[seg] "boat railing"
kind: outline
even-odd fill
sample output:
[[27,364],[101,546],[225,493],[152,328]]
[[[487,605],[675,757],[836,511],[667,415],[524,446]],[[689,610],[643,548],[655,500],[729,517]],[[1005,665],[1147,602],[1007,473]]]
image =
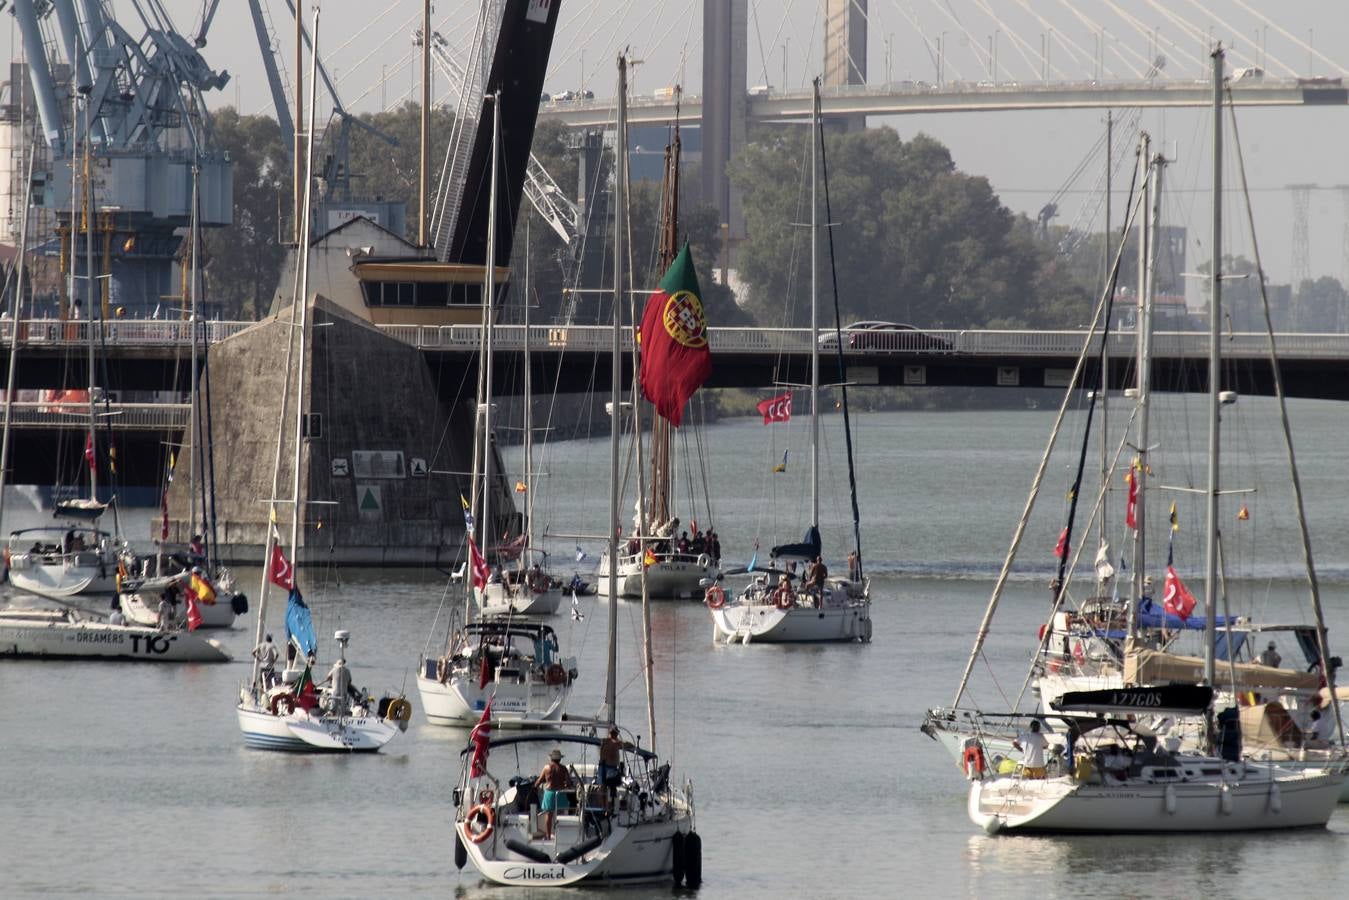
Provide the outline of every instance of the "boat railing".
[[[148,430],[177,430],[186,426],[190,413],[190,404],[158,403],[114,403],[106,405],[98,403],[99,415],[110,414],[110,422],[119,430],[129,429]],[[11,426],[86,430],[89,426],[89,406],[87,402],[72,403],[48,401],[18,401],[10,406],[10,422]]]

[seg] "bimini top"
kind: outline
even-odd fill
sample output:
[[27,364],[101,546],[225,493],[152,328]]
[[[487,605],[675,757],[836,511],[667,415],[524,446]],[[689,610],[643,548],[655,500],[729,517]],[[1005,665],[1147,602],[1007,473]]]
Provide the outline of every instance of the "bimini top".
[[467,624],[464,629],[466,634],[486,638],[516,635],[532,638],[545,637],[554,635],[554,630],[551,626],[515,620],[509,616],[503,616],[499,618],[486,619]]
[[1101,714],[1144,713],[1195,715],[1202,713],[1211,706],[1214,692],[1211,686],[1175,684],[1156,687],[1139,687],[1067,692],[1050,703],[1052,707],[1062,712],[1080,712]]
[[[554,731],[544,731],[535,733],[512,733],[506,736],[498,737],[493,736],[489,743],[490,748],[496,749],[503,746],[540,743],[561,744],[580,744],[598,748],[604,740],[598,735],[561,733]],[[657,758],[657,753],[643,748],[635,747],[625,752],[631,752],[643,759],[649,761]],[[471,741],[461,752],[461,756],[471,753],[475,748]]]

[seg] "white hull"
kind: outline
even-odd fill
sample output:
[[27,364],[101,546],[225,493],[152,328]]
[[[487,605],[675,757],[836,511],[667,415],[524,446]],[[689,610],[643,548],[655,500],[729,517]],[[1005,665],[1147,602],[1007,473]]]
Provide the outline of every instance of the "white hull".
[[[660,560],[646,568],[648,597],[660,599],[701,599],[704,592],[704,582],[715,581],[720,569],[710,558],[704,565],[699,561],[706,557],[691,557],[687,559]],[[638,558],[620,560],[617,575],[618,597],[622,599],[641,599],[643,567]],[[597,589],[600,596],[608,596],[609,587],[608,570],[608,556],[603,555],[596,576]]]
[[480,589],[475,589],[474,593],[480,609],[484,615],[512,614],[530,616],[545,616],[555,614],[561,604],[562,594],[560,590],[550,589],[537,593],[524,585],[509,585],[498,583],[490,583]]
[[717,639],[728,643],[776,643],[858,641],[869,642],[871,638],[870,600],[848,602],[844,605],[820,608],[796,605],[784,610],[772,604],[742,603],[729,603],[719,609],[710,610]]
[[[122,612],[128,623],[154,628],[158,623],[158,595],[147,596],[139,593],[124,593],[119,596],[119,604]],[[236,618],[228,595],[221,594],[214,604],[197,604],[202,617],[200,628],[231,628]],[[180,603],[176,624],[185,627],[186,623],[185,605]]]
[[1087,784],[1065,777],[1038,780],[1007,777],[972,782],[966,808],[971,821],[989,833],[1047,832],[1104,833],[1210,832],[1323,827],[1333,812],[1345,774],[1270,775],[1278,770],[1248,766],[1245,779],[1227,783],[1174,781],[1167,783]]
[[349,716],[313,715],[301,709],[282,715],[273,715],[270,710],[245,700],[236,707],[238,721],[247,747],[255,749],[297,752],[374,752],[381,748],[398,733],[398,728],[390,722],[371,716]]
[[[564,886],[582,883],[638,883],[670,880],[673,869],[673,842],[676,831],[687,833],[691,827],[691,815],[681,808],[669,811],[661,820],[627,824],[627,814],[620,812],[612,818],[612,828],[596,848],[568,862],[557,862],[558,856],[585,841],[580,816],[573,814],[558,814],[553,842],[530,841],[528,813],[500,814],[491,836],[479,845],[470,841],[463,822],[456,823],[456,835],[467,849],[469,858],[484,878],[497,884],[519,886]],[[552,861],[540,863],[506,847],[507,840],[531,846],[548,854]]]
[[66,619],[11,616],[0,613],[0,656],[146,661],[155,662],[227,662],[231,657],[217,641],[185,632],[160,632],[153,628],[91,621],[70,621]]
[[[69,597],[81,594],[108,594],[116,590],[116,562],[101,565],[96,562],[89,564],[64,563],[46,564],[31,561],[26,555],[13,557],[8,578],[12,585],[23,590],[49,597]],[[97,554],[79,554],[83,557]]]
[[522,683],[489,681],[485,688],[480,688],[478,677],[451,677],[444,683],[426,676],[424,672],[417,677],[417,685],[423,709],[430,725],[471,727],[479,721],[488,697],[492,697],[492,719],[523,726],[552,724],[561,720],[570,692],[570,682],[552,686],[539,680]]

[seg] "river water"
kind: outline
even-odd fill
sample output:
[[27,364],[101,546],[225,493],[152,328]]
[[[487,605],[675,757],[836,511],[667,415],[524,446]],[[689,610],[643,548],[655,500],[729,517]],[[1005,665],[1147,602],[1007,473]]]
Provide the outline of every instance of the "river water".
[[[706,609],[696,603],[659,604],[654,611],[658,708],[656,746],[694,786],[705,860],[702,897],[1061,896],[1106,892],[1122,896],[1272,896],[1294,890],[1329,896],[1349,888],[1349,807],[1337,812],[1328,830],[1279,835],[1061,838],[986,837],[965,818],[963,781],[951,758],[918,731],[925,706],[949,704],[1054,416],[1051,410],[863,414],[856,421],[865,558],[873,578],[875,638],[871,645],[714,647]],[[466,734],[424,725],[417,709],[410,729],[375,757],[291,756],[244,750],[232,708],[247,667],[241,661],[213,667],[8,661],[0,664],[0,893],[119,895],[521,896],[520,890],[491,888],[453,866],[450,796]],[[1236,465],[1228,487],[1259,486],[1259,491],[1224,498],[1225,547],[1234,612],[1304,620],[1308,613],[1277,431],[1231,414],[1231,429],[1250,449],[1223,448]],[[313,569],[300,574],[324,641],[338,627],[351,629],[354,679],[374,692],[405,687],[417,706],[412,672],[447,590],[438,572]],[[759,543],[799,539],[808,468],[804,419],[774,431],[755,422],[731,420],[704,432],[715,521],[728,559],[745,561]],[[972,702],[1003,709],[1019,689],[1042,615],[1078,439],[1067,435],[1047,472],[1046,485],[972,689]],[[1300,402],[1292,410],[1333,642],[1349,625],[1349,515],[1341,439],[1346,411],[1335,404]],[[556,444],[543,456],[537,520],[555,534],[598,534],[605,514],[605,441]],[[561,614],[553,623],[582,668],[571,712],[595,713],[602,694],[607,611],[585,597],[581,623]],[[840,430],[833,416],[825,430],[822,523],[835,566],[846,552],[847,480]],[[1166,541],[1165,504],[1179,498],[1176,567],[1202,597],[1199,505],[1194,496],[1175,491],[1153,506],[1153,546]],[[620,606],[620,717],[638,734],[647,731],[639,668],[640,607]],[[1154,465],[1155,482],[1181,488],[1202,478],[1189,416],[1178,406],[1172,419],[1161,413],[1153,436],[1180,462]],[[222,639],[240,661],[250,650],[252,613]],[[574,558],[576,540],[549,540],[564,565]],[[663,885],[617,892],[624,896],[668,897]],[[1268,419],[1270,402],[1244,399],[1240,405]],[[240,580],[255,599],[259,572],[239,571]],[[7,529],[33,517],[13,502]],[[1114,491],[1109,519],[1122,520],[1122,491]],[[789,448],[787,472],[770,472]],[[539,889],[528,896],[575,896]]]

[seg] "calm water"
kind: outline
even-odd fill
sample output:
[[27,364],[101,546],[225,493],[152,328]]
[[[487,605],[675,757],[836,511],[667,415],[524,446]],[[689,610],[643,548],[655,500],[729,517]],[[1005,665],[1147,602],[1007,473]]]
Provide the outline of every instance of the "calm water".
[[[1280,836],[1148,838],[987,838],[964,816],[964,784],[950,758],[917,730],[925,706],[949,703],[1052,419],[1051,411],[871,414],[858,424],[867,559],[873,573],[875,643],[823,647],[713,646],[706,610],[694,604],[660,604],[654,614],[659,700],[658,747],[695,786],[706,879],[700,896],[1070,896],[1085,890],[1123,895],[1270,896],[1315,884],[1314,895],[1334,895],[1349,887],[1349,808],[1336,814],[1329,830]],[[232,708],[246,665],[166,667],[9,661],[0,666],[0,869],[4,894],[57,893],[157,896],[260,894],[521,896],[521,891],[489,888],[453,868],[450,795],[465,734],[419,723],[375,757],[294,757],[243,750]],[[377,691],[406,686],[416,702],[412,671],[446,587],[436,572],[326,570],[303,575],[322,635],[350,627],[356,682]],[[799,537],[806,457],[804,424],[774,433],[756,423],[732,421],[706,432],[716,521],[728,557],[748,559],[756,534],[763,545]],[[1259,484],[1259,492],[1225,499],[1229,564],[1256,574],[1232,585],[1234,610],[1301,620],[1307,614],[1274,427],[1241,426],[1231,414],[1231,429],[1249,445],[1228,486]],[[1016,695],[1047,594],[1046,586],[1074,454],[1057,455],[972,694],[991,708]],[[1340,438],[1349,409],[1307,402],[1293,408],[1333,640],[1349,626],[1349,512]],[[595,533],[603,520],[605,443],[574,442],[552,448],[536,517],[557,533]],[[560,616],[553,624],[582,664],[572,711],[599,709],[607,613],[588,597],[580,624]],[[646,731],[642,687],[636,664],[641,610],[620,606],[621,715],[636,732]],[[847,520],[841,438],[830,428],[824,483],[825,547],[841,547]],[[1198,511],[1182,505],[1177,564],[1199,594]],[[1153,470],[1158,482],[1183,486],[1201,476],[1189,456]],[[253,616],[223,638],[237,658],[246,657],[252,638]],[[1184,450],[1183,432],[1162,414],[1153,438]],[[571,559],[576,541],[555,540],[559,558]],[[256,571],[238,573],[251,596],[258,590]],[[789,446],[788,473],[768,472]],[[621,895],[670,896],[662,885]],[[1114,493],[1111,520],[1122,519],[1122,493]],[[1269,412],[1264,401],[1242,401],[1250,412]],[[1238,524],[1234,512],[1244,501],[1252,517]]]

